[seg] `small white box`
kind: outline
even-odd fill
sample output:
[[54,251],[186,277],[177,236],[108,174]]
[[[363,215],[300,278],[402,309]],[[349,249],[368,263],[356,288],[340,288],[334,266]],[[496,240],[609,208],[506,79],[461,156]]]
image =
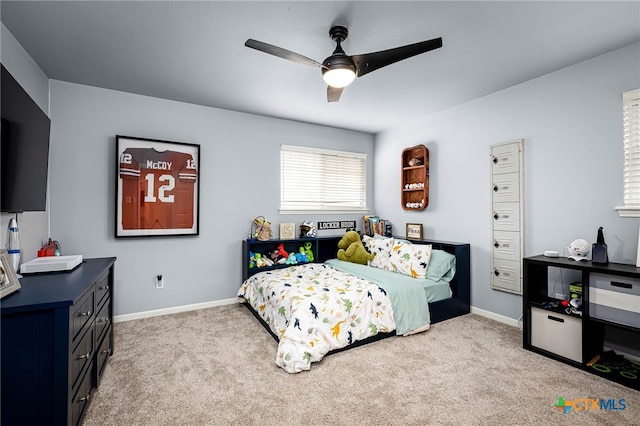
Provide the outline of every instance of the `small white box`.
[[20,269],[20,274],[38,273],[62,271],[66,271],[74,269],[77,266],[83,261],[83,255],[68,255],[66,256],[50,256],[37,258],[25,263],[21,264]]
[[582,321],[581,319],[547,310],[531,307],[531,345],[577,362],[582,362]]

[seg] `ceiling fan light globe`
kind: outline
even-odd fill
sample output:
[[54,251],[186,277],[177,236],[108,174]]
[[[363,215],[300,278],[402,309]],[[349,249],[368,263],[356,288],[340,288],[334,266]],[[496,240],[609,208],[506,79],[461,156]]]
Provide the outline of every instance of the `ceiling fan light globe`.
[[352,69],[348,68],[336,68],[338,69],[323,70],[323,78],[326,83],[330,86],[338,88],[342,88],[348,86],[356,77],[355,73]]

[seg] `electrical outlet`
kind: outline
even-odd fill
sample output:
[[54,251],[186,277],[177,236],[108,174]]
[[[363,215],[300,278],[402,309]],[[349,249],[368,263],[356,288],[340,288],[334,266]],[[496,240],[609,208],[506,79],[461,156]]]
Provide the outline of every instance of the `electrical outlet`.
[[164,288],[163,276],[161,275],[157,275],[156,278],[156,287],[157,289],[161,289]]
[[555,295],[556,299],[565,300],[567,299],[567,296],[564,294],[556,293]]

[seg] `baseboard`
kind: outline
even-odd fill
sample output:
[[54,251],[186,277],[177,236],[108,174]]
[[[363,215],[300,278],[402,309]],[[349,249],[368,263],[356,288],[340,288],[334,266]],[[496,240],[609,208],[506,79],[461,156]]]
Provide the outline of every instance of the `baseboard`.
[[219,306],[238,303],[238,298],[233,298],[231,299],[226,299],[209,302],[173,307],[161,309],[128,314],[114,316],[114,322],[121,322],[140,319],[177,313],[203,309]]
[[[233,298],[231,299],[226,299],[209,302],[173,307],[161,309],[114,316],[114,322],[121,322],[172,314],[196,310],[238,303],[238,298]],[[519,321],[490,311],[471,306],[470,311],[475,314],[489,318],[505,324],[517,327],[519,326]]]
[[513,319],[496,313],[471,306],[470,311],[475,314],[486,317],[505,324],[516,327],[519,327],[519,320]]

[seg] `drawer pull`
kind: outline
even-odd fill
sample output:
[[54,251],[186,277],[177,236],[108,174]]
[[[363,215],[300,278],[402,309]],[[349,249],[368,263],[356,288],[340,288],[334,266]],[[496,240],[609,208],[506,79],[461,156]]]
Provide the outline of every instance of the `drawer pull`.
[[88,401],[90,397],[90,394],[87,395],[78,399],[79,404],[81,402],[83,402]]
[[498,270],[494,270],[494,274],[496,277],[500,275],[500,272]]
[[617,287],[629,289],[632,289],[632,284],[628,283],[618,282],[614,281],[611,281],[611,285]]
[[493,189],[494,192],[498,192],[498,188],[499,189],[497,185],[494,184]]
[[559,322],[563,323],[565,320],[562,318],[557,317],[550,315],[548,315],[548,319]]
[[498,241],[494,241],[494,244],[493,244],[495,248],[499,248],[500,246],[499,242]]
[[99,318],[97,321],[97,323],[107,323],[109,322],[109,318]]
[[89,311],[83,312],[80,313],[79,316],[89,316],[93,313],[92,312],[90,309]]
[[102,351],[101,354],[110,354],[111,350],[110,346],[109,348]]
[[88,353],[81,355],[77,356],[76,360],[86,359],[90,358],[91,354],[91,352],[88,352]]
[[500,219],[499,218],[499,215],[498,214],[494,212],[493,218],[496,220]]
[[99,291],[107,291],[109,290],[109,286],[107,285],[108,286],[103,286],[98,288]]

